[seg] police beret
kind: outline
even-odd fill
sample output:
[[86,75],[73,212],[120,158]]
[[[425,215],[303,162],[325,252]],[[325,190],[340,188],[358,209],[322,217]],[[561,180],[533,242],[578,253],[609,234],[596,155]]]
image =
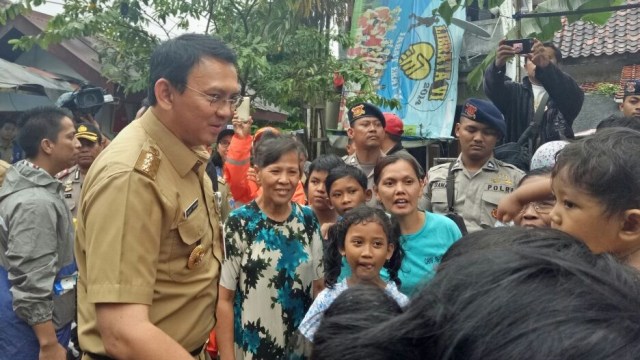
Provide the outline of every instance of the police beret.
[[96,143],[101,141],[101,134],[98,128],[94,125],[90,123],[81,123],[76,126],[76,132],[75,137],[78,139],[85,139],[90,141]]
[[470,98],[465,101],[462,109],[461,116],[487,125],[499,131],[504,138],[506,131],[506,123],[502,114],[496,106],[492,102],[485,100]]
[[640,95],[640,80],[629,80],[625,82],[624,87],[624,97],[634,95]]
[[375,117],[379,119],[383,128],[387,125],[383,114],[378,107],[372,104],[363,102],[355,104],[348,110],[348,117],[350,125],[351,125],[357,120],[364,117]]

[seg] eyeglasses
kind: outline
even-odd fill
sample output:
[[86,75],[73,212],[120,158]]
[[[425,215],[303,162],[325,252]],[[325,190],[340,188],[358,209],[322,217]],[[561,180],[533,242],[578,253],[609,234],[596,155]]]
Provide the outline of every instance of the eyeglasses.
[[528,203],[528,204],[524,206],[520,212],[520,215],[524,214],[529,206],[533,206],[534,209],[537,213],[542,214],[549,214],[555,205],[555,200],[544,200],[546,201],[534,202]]
[[233,110],[238,107],[243,101],[243,97],[239,95],[236,95],[228,99],[224,99],[218,95],[211,95],[204,93],[189,86],[185,84],[185,87],[209,99],[212,108],[216,103],[219,107],[222,102],[223,102],[231,106]]

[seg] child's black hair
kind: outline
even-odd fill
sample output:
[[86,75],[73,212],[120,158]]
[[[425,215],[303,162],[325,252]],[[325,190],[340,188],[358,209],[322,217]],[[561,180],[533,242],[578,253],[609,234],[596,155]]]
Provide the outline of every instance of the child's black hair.
[[356,180],[360,184],[363,189],[363,191],[367,191],[368,185],[367,176],[361,169],[354,166],[344,164],[340,166],[334,168],[330,170],[328,175],[325,181],[325,186],[327,194],[330,194],[331,187],[334,182],[338,180],[346,177],[350,177]]
[[399,225],[394,217],[388,216],[383,210],[362,205],[345,212],[344,217],[328,229],[328,243],[325,249],[324,256],[325,285],[329,288],[333,288],[336,283],[341,271],[342,261],[342,256],[339,250],[344,249],[346,235],[350,227],[353,225],[366,223],[371,221],[381,225],[386,236],[388,245],[394,245],[395,248],[391,258],[383,265],[388,271],[390,279],[400,286],[401,282],[398,277],[398,273],[404,256],[404,252],[400,244],[399,239],[401,234]]
[[640,132],[640,119],[633,117],[629,117],[617,116],[613,115],[603,120],[597,125],[596,130],[597,132],[607,128],[619,127],[632,129]]
[[305,189],[309,188],[308,187],[308,183],[311,175],[314,171],[324,171],[328,174],[331,170],[340,166],[345,166],[341,158],[334,154],[325,154],[327,155],[322,155],[317,158],[310,164],[308,172],[308,176],[304,185]]
[[[316,357],[346,360],[357,359],[379,360],[386,359],[463,359],[470,360],[505,359],[636,359],[640,344],[637,340],[640,317],[640,306],[638,272],[607,254],[593,254],[584,244],[566,233],[551,229],[525,229],[514,226],[475,232],[457,242],[466,241],[466,249],[458,248],[458,253],[442,263],[433,279],[423,289],[412,295],[412,300],[402,313],[374,325],[369,323],[357,330],[344,326],[318,328],[315,339],[321,339],[322,350],[330,349],[330,356]],[[359,306],[329,317],[333,324],[348,320],[351,313],[361,314],[362,318],[377,316],[380,308]]]
[[562,151],[558,153],[556,163],[552,173],[552,178],[562,175],[569,183],[593,196],[604,206],[605,215],[612,216],[628,209],[640,208],[640,157],[637,156],[637,152],[640,147],[640,132],[634,130],[621,128],[611,128],[602,130],[591,136],[567,145]]

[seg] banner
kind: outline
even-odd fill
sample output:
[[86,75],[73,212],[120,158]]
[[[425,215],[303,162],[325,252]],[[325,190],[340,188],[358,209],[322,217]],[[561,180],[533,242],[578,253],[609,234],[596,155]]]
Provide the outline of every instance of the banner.
[[[439,7],[441,0],[355,0],[351,32],[355,40],[355,46],[348,50],[348,57],[361,59],[367,63],[369,72],[377,86],[379,95],[386,98],[399,100],[403,108],[393,110],[381,108],[385,111],[392,111],[402,118],[404,125],[404,134],[429,138],[449,138],[453,124],[457,97],[458,61],[464,30],[454,25],[448,26],[441,17],[433,16],[433,10]],[[462,19],[466,11],[460,9],[453,16]],[[348,124],[343,121],[343,127],[347,128]]]

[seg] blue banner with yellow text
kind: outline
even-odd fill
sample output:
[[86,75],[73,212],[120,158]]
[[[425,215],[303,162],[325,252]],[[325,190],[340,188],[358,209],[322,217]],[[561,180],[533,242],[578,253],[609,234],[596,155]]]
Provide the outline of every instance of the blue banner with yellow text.
[[[450,137],[455,111],[457,95],[458,59],[462,41],[463,30],[454,25],[448,26],[441,17],[433,16],[433,10],[439,7],[441,0],[355,0],[351,32],[355,39],[355,46],[348,51],[348,56],[360,58],[367,63],[369,72],[378,86],[378,95],[390,99],[394,98],[400,101],[402,108],[393,111],[404,120],[404,134],[433,138]],[[464,15],[464,10],[460,10],[453,16],[461,19]]]

